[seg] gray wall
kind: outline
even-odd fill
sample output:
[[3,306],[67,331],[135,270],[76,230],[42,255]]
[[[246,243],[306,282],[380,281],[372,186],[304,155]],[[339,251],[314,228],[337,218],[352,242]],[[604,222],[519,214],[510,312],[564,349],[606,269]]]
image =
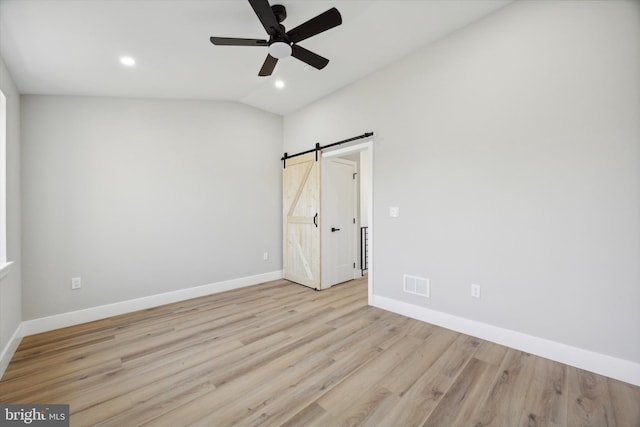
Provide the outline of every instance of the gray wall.
[[[289,153],[370,131],[376,131],[374,169],[374,294],[640,363],[640,97],[640,2],[583,2],[516,2],[381,71],[295,113],[287,115],[284,122],[285,151]],[[431,299],[422,299],[402,292],[403,273],[431,278]],[[483,286],[480,301],[469,297],[471,283]],[[400,206],[400,218],[389,218],[389,206]]]
[[[279,116],[235,103],[219,102],[56,96],[22,96],[24,307],[25,320],[206,284],[280,270],[281,266],[281,186],[282,120]],[[73,276],[82,277],[83,289],[71,291],[70,281]],[[263,261],[263,251],[270,253],[270,261]]]
[[7,115],[6,164],[6,171],[7,179],[6,183],[7,241],[7,259],[14,262],[8,275],[0,281],[0,353],[5,349],[22,320],[21,258],[20,178],[20,97],[15,87],[2,59],[0,57],[0,88],[6,97]]

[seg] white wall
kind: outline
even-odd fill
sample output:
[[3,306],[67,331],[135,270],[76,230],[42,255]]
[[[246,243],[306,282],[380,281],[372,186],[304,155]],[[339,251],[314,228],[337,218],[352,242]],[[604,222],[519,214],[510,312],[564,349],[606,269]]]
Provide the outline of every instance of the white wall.
[[17,339],[12,341],[12,337],[17,336],[16,332],[22,319],[21,300],[21,245],[20,190],[20,98],[2,58],[0,58],[0,89],[6,97],[7,115],[6,156],[6,190],[7,238],[7,259],[14,262],[7,276],[0,280],[0,377],[4,370],[4,364],[9,360],[1,358],[3,353],[7,354],[12,353],[18,343]]
[[[370,131],[376,132],[374,170],[374,293],[379,296],[633,362],[640,363],[640,113],[640,4],[636,2],[536,2],[517,2],[367,78],[284,118],[284,150],[289,153]],[[402,292],[403,273],[431,278],[431,298],[425,300]],[[469,297],[471,283],[483,286],[480,301]],[[388,217],[389,206],[400,206],[400,218]]]
[[[24,320],[32,319],[254,275],[281,270],[281,184],[282,120],[279,116],[235,103],[217,102],[60,96],[22,96],[24,307]],[[82,290],[70,290],[70,280],[76,276],[82,277]],[[269,251],[269,261],[263,261],[263,251]]]

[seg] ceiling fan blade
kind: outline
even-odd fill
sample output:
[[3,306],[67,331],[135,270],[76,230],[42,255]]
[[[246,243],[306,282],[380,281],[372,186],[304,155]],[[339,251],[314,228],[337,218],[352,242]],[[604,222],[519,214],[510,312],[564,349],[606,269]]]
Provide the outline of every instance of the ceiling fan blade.
[[315,17],[287,32],[288,37],[290,42],[295,43],[335,27],[342,23],[341,13],[334,7]]
[[272,56],[268,54],[258,75],[261,76],[270,76],[272,73],[278,61],[278,59],[273,57]]
[[210,37],[211,43],[215,45],[225,46],[268,46],[268,40],[252,39],[238,38],[216,37]]
[[269,35],[281,34],[282,32],[280,28],[280,25],[267,0],[248,0],[262,24],[265,29]]
[[292,45],[292,56],[312,66],[317,69],[323,69],[329,62],[329,60],[298,45]]

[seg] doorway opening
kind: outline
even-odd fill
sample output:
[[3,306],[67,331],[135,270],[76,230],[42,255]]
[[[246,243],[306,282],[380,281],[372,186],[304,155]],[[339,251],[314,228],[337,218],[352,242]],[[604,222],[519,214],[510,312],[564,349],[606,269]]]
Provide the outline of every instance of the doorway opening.
[[[359,196],[357,214],[358,231],[363,227],[367,227],[367,253],[368,259],[360,261],[360,264],[365,260],[367,269],[366,272],[368,288],[368,304],[372,305],[374,287],[374,255],[373,210],[373,141],[369,140],[361,143],[355,144],[351,146],[338,148],[328,151],[323,151],[322,155],[322,159],[339,158],[355,159],[353,156],[357,156],[359,165],[358,170]],[[358,241],[356,243],[360,248],[360,231],[357,234]],[[362,265],[357,266],[362,268]]]

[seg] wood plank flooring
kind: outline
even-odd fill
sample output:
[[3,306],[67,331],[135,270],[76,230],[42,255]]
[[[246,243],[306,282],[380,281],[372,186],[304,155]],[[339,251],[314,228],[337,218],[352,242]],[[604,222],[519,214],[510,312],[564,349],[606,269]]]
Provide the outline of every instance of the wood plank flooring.
[[640,427],[640,388],[508,348],[367,306],[367,286],[364,280],[350,282],[319,292],[281,280],[66,328],[24,338],[0,382],[0,403],[70,403],[71,426],[356,426],[528,426],[607,426]]

